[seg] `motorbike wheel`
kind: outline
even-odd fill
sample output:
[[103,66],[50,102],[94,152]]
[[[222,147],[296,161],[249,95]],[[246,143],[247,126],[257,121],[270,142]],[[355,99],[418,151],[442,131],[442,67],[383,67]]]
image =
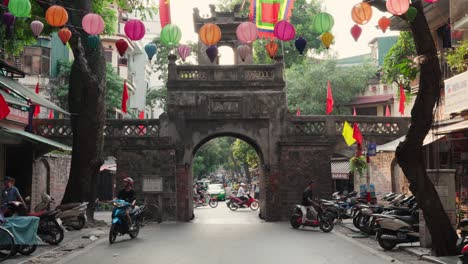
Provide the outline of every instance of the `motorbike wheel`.
[[135,227],[133,231],[129,232],[129,236],[133,239],[134,239],[138,236],[140,228],[140,226],[138,222],[138,220],[135,224]]
[[252,202],[250,205],[250,209],[254,211],[258,210],[259,208],[259,203],[256,201]]
[[359,223],[361,216],[361,215],[359,212],[353,219],[353,225],[357,228],[359,229]]
[[320,217],[320,225],[319,227],[323,232],[328,233],[332,231],[334,227],[333,220],[326,217]]
[[377,236],[377,240],[379,245],[385,250],[391,250],[396,247],[397,243],[396,242],[383,239],[381,237],[384,233],[380,231],[379,232]]
[[112,244],[115,242],[116,238],[118,233],[116,229],[117,229],[117,226],[114,224],[112,224],[110,228],[109,235],[109,243]]
[[37,249],[37,245],[21,245],[17,247],[19,253],[26,256],[31,254]]
[[298,214],[293,214],[290,219],[290,223],[291,225],[294,229],[298,229],[301,225],[298,221],[299,218],[302,218],[302,216]]
[[340,213],[338,209],[334,207],[326,207],[323,213],[328,218],[333,220],[333,223],[336,223],[340,221]]
[[46,227],[45,233],[43,233],[41,238],[44,242],[49,244],[52,245],[57,245],[61,243],[64,238],[64,232],[63,230],[55,219],[52,221],[50,221],[44,224],[48,227]]
[[77,222],[78,223],[70,226],[75,230],[81,230],[86,224],[86,218],[83,216],[78,216]]
[[372,231],[370,225],[371,225],[371,221],[370,216],[366,215],[362,216],[359,223],[358,222],[359,230],[360,230],[365,233],[371,235]]
[[211,199],[209,202],[209,206],[212,208],[214,208],[218,206],[218,200],[216,199]]
[[229,202],[228,208],[233,211],[236,211],[239,207],[236,203],[232,202],[230,204]]

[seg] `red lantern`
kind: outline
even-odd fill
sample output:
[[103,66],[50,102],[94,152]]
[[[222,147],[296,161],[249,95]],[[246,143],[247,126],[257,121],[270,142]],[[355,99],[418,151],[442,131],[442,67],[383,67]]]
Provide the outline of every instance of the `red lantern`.
[[236,32],[237,37],[240,42],[245,43],[251,43],[257,39],[258,37],[258,31],[257,27],[254,23],[250,22],[243,22],[237,27]]
[[265,47],[267,51],[267,52],[271,59],[273,59],[275,57],[279,47],[278,48],[278,44],[275,41],[271,40]]
[[58,35],[64,45],[68,44],[67,43],[70,39],[72,35],[72,34],[70,30],[66,28],[63,28],[58,31]]
[[82,20],[82,24],[84,31],[90,35],[96,35],[100,34],[104,31],[105,25],[104,26],[104,21],[100,15],[92,13],[88,13],[90,14],[85,15]]
[[118,51],[120,55],[120,56],[124,56],[125,53],[128,48],[128,43],[124,39],[120,39],[115,43],[117,44],[115,44]]
[[356,23],[351,29],[351,34],[355,41],[359,41],[358,40],[362,32],[362,30]]
[[125,33],[128,38],[135,41],[141,40],[144,36],[146,32],[146,30],[145,26],[142,21],[141,21],[137,19],[130,19],[126,24],[124,28]]
[[352,8],[352,18],[354,22],[358,24],[363,25],[369,22],[372,16],[372,7],[368,4],[364,2],[357,4]]
[[384,32],[382,33],[385,33],[387,29],[390,25],[391,21],[390,19],[384,16],[383,17],[379,19],[378,24],[379,28]]
[[409,7],[409,1],[407,0],[387,0],[386,5],[388,11],[394,15],[395,15],[399,16],[404,14],[408,11]]
[[295,29],[293,25],[288,22],[284,20],[280,20],[275,26],[274,29],[274,36],[283,41],[289,41],[295,38]]

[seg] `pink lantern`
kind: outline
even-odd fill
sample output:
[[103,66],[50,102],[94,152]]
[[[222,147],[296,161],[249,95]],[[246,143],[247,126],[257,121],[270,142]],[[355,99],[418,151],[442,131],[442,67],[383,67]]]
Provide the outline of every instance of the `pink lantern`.
[[185,59],[190,55],[191,51],[191,50],[190,46],[182,44],[178,48],[178,53],[181,59],[185,62]]
[[387,10],[394,15],[400,16],[406,13],[409,7],[409,0],[388,0],[386,3]]
[[430,3],[434,3],[438,1],[439,0],[425,0],[425,2]]
[[33,21],[32,20],[30,27],[31,25],[31,29],[35,37],[38,37],[41,33],[44,27],[44,24],[41,22],[37,20]]
[[274,36],[283,41],[289,41],[295,38],[295,29],[293,25],[288,22],[284,20],[281,20],[275,25],[274,30]]
[[237,51],[238,49],[238,53],[242,61],[244,62],[246,58],[250,55],[250,48],[246,45],[240,45],[239,47],[238,45]]
[[237,28],[236,33],[237,37],[240,42],[249,44],[256,40],[258,37],[258,30],[255,24],[251,22],[242,22]]
[[358,40],[362,32],[361,26],[360,28],[356,23],[351,29],[351,34],[355,41],[359,41]]
[[145,26],[142,21],[141,21],[137,19],[130,19],[126,24],[124,28],[125,33],[128,38],[135,41],[141,40],[144,36],[146,32]]
[[105,25],[104,26],[104,21],[100,15],[92,13],[88,13],[90,14],[85,15],[82,20],[82,26],[85,32],[89,34],[90,35],[96,35],[100,34],[104,31]]

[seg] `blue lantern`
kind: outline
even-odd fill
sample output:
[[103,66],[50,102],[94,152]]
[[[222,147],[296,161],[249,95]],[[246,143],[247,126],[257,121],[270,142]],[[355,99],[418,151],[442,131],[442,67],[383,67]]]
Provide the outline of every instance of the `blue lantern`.
[[152,60],[153,56],[156,54],[157,50],[157,49],[156,45],[152,43],[148,43],[144,48],[148,56],[149,60]]

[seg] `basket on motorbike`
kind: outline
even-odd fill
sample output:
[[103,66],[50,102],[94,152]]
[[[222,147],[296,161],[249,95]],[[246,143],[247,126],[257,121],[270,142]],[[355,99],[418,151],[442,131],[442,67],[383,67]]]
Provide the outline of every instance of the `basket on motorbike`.
[[[24,255],[28,255],[32,253],[36,250],[37,245],[41,239],[37,236],[37,232],[39,224],[39,218],[31,216],[24,217],[23,215],[19,217],[10,217],[6,219],[6,221],[2,227],[8,230],[13,236],[15,240],[16,249],[14,250]],[[3,244],[2,239],[0,236],[0,244]]]

